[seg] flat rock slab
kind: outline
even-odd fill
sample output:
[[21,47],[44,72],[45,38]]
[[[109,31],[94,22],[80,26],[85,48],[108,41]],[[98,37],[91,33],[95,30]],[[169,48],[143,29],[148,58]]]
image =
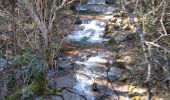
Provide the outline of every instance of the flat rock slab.
[[76,81],[73,76],[74,75],[69,74],[69,75],[57,78],[56,80],[57,84],[57,87],[73,87]]
[[66,90],[65,89],[62,93],[62,94],[64,98],[64,100],[82,100],[84,99],[80,96],[76,94],[70,92]]
[[34,100],[63,100],[61,97],[57,96],[53,96],[49,97],[38,97]]

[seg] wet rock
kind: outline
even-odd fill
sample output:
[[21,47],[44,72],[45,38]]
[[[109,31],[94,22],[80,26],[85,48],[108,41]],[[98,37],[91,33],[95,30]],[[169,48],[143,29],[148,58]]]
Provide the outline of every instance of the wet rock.
[[57,85],[57,87],[73,87],[76,81],[75,80],[70,73],[69,75],[60,77],[56,79]]
[[52,96],[51,99],[54,100],[63,100],[61,97],[57,96]]
[[75,24],[82,24],[82,20],[78,17],[76,17],[76,19],[74,23]]
[[81,97],[78,95],[70,92],[66,90],[63,90],[62,94],[64,99],[65,100],[83,100],[82,97]]
[[64,69],[68,69],[73,67],[73,65],[72,67],[73,63],[69,63],[64,61],[62,63],[61,61],[58,65],[59,68]]
[[96,92],[99,91],[99,88],[97,83],[93,83],[92,86],[92,90]]
[[115,2],[115,0],[106,0],[105,3],[106,4],[114,4]]
[[97,97],[96,96],[96,100],[117,100],[117,97],[106,93],[104,93],[104,94]]

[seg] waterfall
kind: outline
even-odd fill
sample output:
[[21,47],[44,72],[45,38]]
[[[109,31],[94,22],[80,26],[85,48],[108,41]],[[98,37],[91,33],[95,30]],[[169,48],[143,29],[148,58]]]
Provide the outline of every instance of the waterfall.
[[100,43],[106,40],[102,38],[103,32],[104,34],[105,27],[105,23],[103,21],[97,20],[83,20],[81,25],[78,26],[83,27],[83,31],[82,29],[77,31],[73,31],[73,33],[69,35],[68,36],[68,40],[73,41],[81,42],[94,43]]
[[115,5],[111,5],[105,4],[106,0],[87,0],[87,3],[85,4],[76,4],[76,10],[81,11],[86,11],[84,10],[88,11],[92,11],[101,13],[110,14],[115,10],[116,10],[116,6]]
[[105,1],[107,0],[88,0],[88,2],[86,3],[91,4],[105,4]]
[[76,10],[79,11],[87,10],[87,9],[84,5],[78,4],[76,6]]

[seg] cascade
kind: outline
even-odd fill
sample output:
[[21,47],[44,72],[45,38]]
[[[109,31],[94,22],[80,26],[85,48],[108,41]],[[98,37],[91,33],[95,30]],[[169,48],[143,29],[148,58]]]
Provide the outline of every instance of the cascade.
[[105,4],[106,0],[87,0],[87,3],[85,4],[78,4],[76,5],[76,9],[80,11],[86,11],[84,10],[97,12],[103,13],[110,14],[114,11],[112,10],[114,10],[117,8],[113,5],[115,4],[109,4],[111,5]]
[[[108,78],[106,77],[110,77],[114,80],[118,80],[120,78],[121,74],[121,70],[120,70],[116,68],[111,68],[110,71],[106,72],[107,66],[108,68],[107,64],[112,58],[112,51],[105,50],[105,49],[99,47],[104,45],[104,42],[108,41],[107,39],[102,36],[104,36],[106,23],[109,20],[103,19],[105,20],[97,19],[86,18],[85,14],[81,19],[82,23],[78,25],[75,25],[71,32],[68,36],[66,40],[67,41],[80,46],[84,48],[89,48],[87,49],[83,49],[78,55],[80,58],[73,62],[78,66],[74,75],[76,82],[73,88],[78,92],[78,94],[85,96],[88,100],[98,100],[98,97],[102,96],[104,97],[105,95],[109,96],[110,100],[116,100],[117,98],[115,93],[112,89],[108,88],[106,88],[102,82],[106,83],[107,80],[102,80]],[[99,13],[105,16],[109,14],[107,13],[112,13],[115,8],[114,4],[109,5],[104,3],[107,0],[87,0],[87,4],[77,4],[77,10],[82,11],[86,10],[90,11],[101,12]],[[96,94],[94,92],[93,87],[98,80],[96,87],[99,91],[100,89],[100,93]],[[93,47],[97,48],[92,51],[88,51],[88,49],[92,48]],[[126,97],[128,96],[125,92],[124,96]],[[90,15],[91,14],[87,12],[87,14],[89,14]],[[103,84],[101,86],[100,82],[101,83]]]
[[105,1],[107,0],[88,0],[87,4],[105,4]]

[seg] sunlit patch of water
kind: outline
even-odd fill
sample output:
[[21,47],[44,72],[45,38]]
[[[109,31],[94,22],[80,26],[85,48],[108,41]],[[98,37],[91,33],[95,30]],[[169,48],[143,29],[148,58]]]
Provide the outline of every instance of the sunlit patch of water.
[[81,69],[81,68],[78,70],[76,75],[75,76],[77,80],[77,82],[74,88],[78,91],[85,94],[88,99],[89,100],[94,100],[94,97],[92,92],[91,87],[94,82],[97,76],[98,77],[100,76],[98,75],[93,73],[92,70],[94,70],[90,67],[93,65],[99,62],[103,62],[104,61],[102,60],[107,61],[98,56],[95,57],[91,57],[87,60],[83,62],[77,61],[76,60],[76,64],[83,65],[84,65],[84,68]]
[[[107,75],[105,71],[105,66],[106,68],[105,63],[109,62],[107,61],[108,60],[102,57],[104,56],[99,55],[98,56],[90,57],[85,61],[84,62],[76,61],[75,63],[79,65],[82,65],[83,67],[84,68],[79,68],[79,70],[77,70],[77,74],[75,74],[75,77],[77,81],[76,86],[75,84],[74,88],[81,93],[84,93],[88,98],[88,100],[94,100],[95,97],[92,91],[92,84],[98,79],[104,77],[105,77],[106,79]],[[120,73],[119,71],[115,70],[115,73],[109,72],[108,75],[111,76],[115,77],[119,77]],[[115,96],[115,94],[111,92],[108,91],[107,95],[108,94],[114,96]]]
[[87,0],[87,4],[105,4],[105,1],[107,0]]
[[84,29],[82,30],[74,31],[69,35],[68,36],[68,40],[73,41],[88,43],[101,43],[106,40],[107,39],[105,39],[102,37],[104,33],[105,29],[105,23],[103,21],[97,20],[88,20],[84,21],[81,21],[84,23],[79,26],[84,27]]

